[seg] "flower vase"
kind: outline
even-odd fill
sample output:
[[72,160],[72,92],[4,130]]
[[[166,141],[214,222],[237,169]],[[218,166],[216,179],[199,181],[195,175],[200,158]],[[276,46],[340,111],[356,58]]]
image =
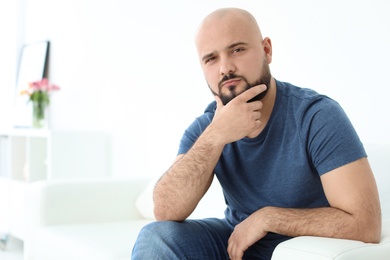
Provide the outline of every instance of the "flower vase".
[[46,125],[46,107],[44,103],[45,102],[32,102],[33,106],[33,109],[32,114],[33,112],[32,124],[33,128],[44,128]]

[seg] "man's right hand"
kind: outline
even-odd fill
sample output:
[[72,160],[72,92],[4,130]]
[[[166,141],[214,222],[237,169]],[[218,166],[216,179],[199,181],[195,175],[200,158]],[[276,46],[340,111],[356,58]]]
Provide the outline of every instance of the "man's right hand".
[[218,142],[224,145],[241,139],[248,136],[255,137],[261,132],[262,121],[261,123],[261,110],[263,105],[261,101],[256,101],[248,103],[248,101],[257,95],[266,90],[266,85],[257,85],[245,91],[234,98],[227,104],[224,106],[219,96],[214,96],[217,103],[217,108],[212,122],[209,127],[216,133],[213,137],[218,138]]

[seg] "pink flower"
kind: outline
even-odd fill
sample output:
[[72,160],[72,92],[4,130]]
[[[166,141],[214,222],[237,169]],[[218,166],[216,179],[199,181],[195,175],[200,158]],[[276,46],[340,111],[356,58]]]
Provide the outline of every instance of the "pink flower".
[[60,87],[56,85],[52,84],[49,83],[48,79],[45,78],[41,79],[41,80],[29,83],[27,89],[21,91],[19,95],[27,95],[29,96],[31,101],[36,102],[43,102],[47,104],[49,103],[49,96],[48,94],[53,91],[57,91],[60,90]]
[[57,85],[51,84],[49,83],[48,79],[44,78],[39,81],[34,81],[36,82],[29,83],[29,87],[33,92],[36,91],[48,91],[46,92],[56,91],[60,89]]
[[34,92],[38,91],[47,92],[56,91],[60,90],[60,87],[56,85],[52,84],[49,83],[48,79],[44,78],[38,81],[28,83],[28,88],[21,91],[20,93],[21,95],[25,95],[26,94],[31,96]]

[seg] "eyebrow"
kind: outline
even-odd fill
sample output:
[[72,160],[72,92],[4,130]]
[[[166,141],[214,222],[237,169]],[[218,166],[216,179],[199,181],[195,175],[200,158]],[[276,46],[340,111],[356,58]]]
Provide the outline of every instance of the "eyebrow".
[[216,51],[212,52],[203,56],[202,59],[203,62],[208,59],[214,56],[215,52]]
[[242,45],[248,45],[248,43],[242,42],[236,42],[238,43],[234,43],[230,45],[225,48],[227,50],[232,49],[237,46]]
[[[242,42],[235,42],[237,43],[233,43],[229,45],[225,48],[225,50],[229,50],[234,48],[235,47],[241,45],[248,45],[248,43]],[[207,54],[202,57],[202,61],[204,61],[215,55],[216,51],[214,51],[212,52]]]

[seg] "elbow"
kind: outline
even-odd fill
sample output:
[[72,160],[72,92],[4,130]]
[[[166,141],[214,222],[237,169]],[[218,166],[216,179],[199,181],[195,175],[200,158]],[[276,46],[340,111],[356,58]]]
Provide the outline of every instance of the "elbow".
[[381,231],[377,232],[368,231],[366,234],[362,235],[362,238],[358,240],[360,240],[365,243],[369,243],[378,244],[380,241],[381,235]]
[[170,210],[169,209],[156,206],[154,206],[154,215],[156,220],[159,221],[176,221],[180,222],[185,220],[186,218],[186,216],[182,216],[174,211]]
[[379,224],[375,225],[372,229],[367,231],[367,235],[364,242],[369,243],[379,243],[381,238],[381,229],[382,231],[381,221]]
[[374,218],[364,224],[364,228],[362,228],[361,239],[358,239],[365,243],[375,243],[375,244],[380,242],[382,229],[382,222],[381,217],[377,217],[379,218]]
[[157,221],[166,221],[170,220],[166,213],[162,210],[157,207],[154,207],[154,216]]
[[153,210],[154,216],[157,221],[165,221],[170,220],[168,215],[166,214],[167,210],[162,208],[163,207],[161,207],[154,205],[154,209]]
[[174,200],[165,198],[165,197],[158,194],[155,189],[153,196],[153,203],[154,201],[153,212],[154,216],[157,221],[175,221],[179,222],[183,221],[189,216],[192,211],[189,211],[188,206],[187,208],[187,203],[184,204],[179,201]]

